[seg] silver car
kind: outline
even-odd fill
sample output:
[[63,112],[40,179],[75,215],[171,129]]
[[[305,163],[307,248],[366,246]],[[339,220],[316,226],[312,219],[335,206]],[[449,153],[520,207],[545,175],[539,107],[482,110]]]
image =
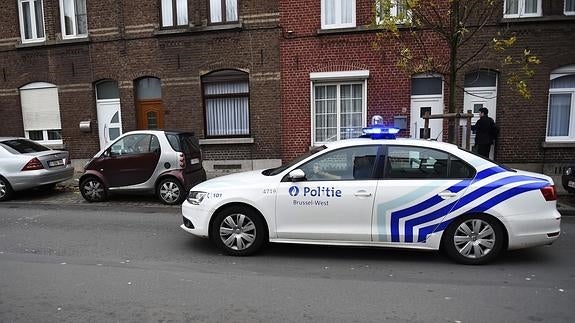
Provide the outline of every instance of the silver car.
[[24,138],[8,137],[0,137],[0,201],[4,201],[10,199],[14,192],[20,191],[32,188],[41,187],[51,188],[58,183],[72,178],[74,170],[70,163],[69,154],[67,151],[54,150],[30,140]]

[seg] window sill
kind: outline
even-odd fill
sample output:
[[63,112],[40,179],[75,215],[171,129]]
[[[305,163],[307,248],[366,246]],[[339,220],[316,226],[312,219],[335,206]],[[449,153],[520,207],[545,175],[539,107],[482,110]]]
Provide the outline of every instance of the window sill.
[[253,144],[254,142],[254,138],[222,138],[220,139],[200,139],[199,141],[200,145],[217,145],[236,144]]
[[503,23],[528,23],[540,22],[563,21],[571,21],[575,20],[575,16],[571,16],[569,15],[565,16],[559,15],[555,15],[557,16],[544,16],[532,17],[534,16],[526,17],[503,18],[502,18],[500,22]]
[[[382,32],[386,30],[377,26],[367,25],[361,25],[356,27],[346,28],[322,29],[317,29],[317,35],[327,35],[336,34],[351,33],[374,32]],[[407,29],[411,27],[409,24],[397,24],[398,30]]]
[[575,142],[542,142],[542,148],[550,149],[557,148],[575,148]]
[[56,46],[70,44],[87,43],[91,40],[90,39],[89,37],[85,37],[81,38],[76,38],[57,40],[50,40],[41,42],[25,43],[20,43],[16,45],[16,48],[29,48],[47,46]]
[[203,33],[206,32],[220,31],[241,30],[243,25],[240,23],[235,23],[233,24],[225,24],[205,26],[174,27],[174,28],[159,29],[153,32],[155,36],[165,36],[185,34]]

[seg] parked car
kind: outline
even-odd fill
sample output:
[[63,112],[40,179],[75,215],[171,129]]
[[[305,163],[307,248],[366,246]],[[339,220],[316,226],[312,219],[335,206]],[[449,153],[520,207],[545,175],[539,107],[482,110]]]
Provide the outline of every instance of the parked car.
[[562,177],[562,184],[566,191],[570,193],[575,193],[575,166],[570,166],[565,169],[563,174]]
[[0,137],[0,201],[4,201],[10,199],[15,192],[33,188],[53,188],[57,183],[71,179],[73,176],[74,169],[70,163],[69,153],[67,151],[53,150],[45,146],[31,140],[25,138],[9,137]]
[[279,168],[233,174],[208,180],[192,188],[187,199],[182,205],[183,220],[182,229],[197,236],[210,238],[225,253],[236,256],[252,255],[268,242],[404,248],[442,250],[457,262],[468,264],[482,264],[492,261],[504,250],[552,244],[559,236],[561,215],[556,208],[556,191],[553,181],[549,176],[507,168],[451,144],[427,140],[395,139],[382,129],[364,131],[372,138],[359,138],[333,142],[320,147]]
[[137,131],[127,132],[98,152],[85,166],[84,174],[79,179],[79,187],[82,195],[88,202],[98,202],[106,200],[109,195],[115,193],[133,193],[156,194],[164,204],[181,204],[190,188],[206,179],[206,173],[202,165],[202,156],[198,139],[191,132],[152,130]]

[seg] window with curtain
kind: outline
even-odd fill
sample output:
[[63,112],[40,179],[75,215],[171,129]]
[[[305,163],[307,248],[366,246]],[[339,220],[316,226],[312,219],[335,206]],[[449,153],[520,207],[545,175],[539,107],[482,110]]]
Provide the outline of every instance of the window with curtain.
[[359,137],[362,133],[363,123],[366,106],[364,95],[364,82],[350,83],[321,84],[321,83],[314,84],[313,111],[313,143],[317,144],[346,139]]
[[206,132],[207,137],[246,136],[250,135],[249,100],[249,74],[240,71],[230,70],[225,70],[214,72],[202,77],[204,100]]
[[547,141],[575,141],[575,74],[570,74],[566,75],[552,75],[552,79],[550,83],[547,134]]
[[321,0],[321,15],[322,29],[348,28],[355,27],[356,21],[356,0]]
[[541,16],[541,0],[504,0],[504,17],[507,18],[532,17],[537,16]]
[[238,22],[238,0],[210,0],[210,23],[223,23]]
[[22,43],[45,41],[44,25],[43,4],[43,0],[19,0],[18,4],[20,27]]
[[410,12],[407,6],[407,0],[376,0],[376,6],[377,20],[381,21],[390,16],[395,17],[395,21],[399,23],[405,23],[410,21]]
[[82,37],[86,37],[88,34],[87,21],[86,0],[60,0],[60,11],[62,35],[63,39]]
[[575,0],[565,0],[565,4],[564,13],[567,15],[575,15]]
[[188,0],[161,0],[162,18],[162,27],[184,26],[188,26]]

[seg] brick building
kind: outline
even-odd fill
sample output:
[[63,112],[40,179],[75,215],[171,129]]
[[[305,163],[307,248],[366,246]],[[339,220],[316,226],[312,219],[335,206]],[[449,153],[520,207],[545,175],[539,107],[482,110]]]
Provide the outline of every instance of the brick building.
[[[447,112],[448,88],[445,74],[424,74],[408,75],[397,67],[397,43],[383,39],[380,51],[372,49],[378,33],[372,27],[375,0],[318,1],[282,0],[280,4],[282,39],[280,47],[282,71],[283,157],[289,159],[313,146],[329,141],[354,136],[376,114],[382,115],[386,123],[403,127],[401,136],[421,138],[424,120],[420,117],[427,111],[435,115]],[[540,171],[556,177],[567,162],[575,162],[575,15],[575,0],[503,0],[496,8],[495,21],[478,38],[493,37],[493,31],[509,28],[508,32],[518,35],[518,43],[511,49],[518,55],[527,47],[543,62],[536,67],[536,77],[528,82],[533,94],[531,100],[525,100],[506,84],[507,75],[501,64],[503,56],[483,55],[474,59],[458,74],[463,88],[457,90],[457,111],[472,111],[478,116],[479,107],[487,107],[501,129],[500,137],[491,154],[498,161],[518,168]],[[450,53],[443,42],[431,35],[425,38],[426,43],[439,45],[430,47],[431,56],[441,58]],[[446,140],[446,121],[430,120],[431,137]],[[475,42],[460,51],[463,59],[474,51]],[[391,8],[390,14],[398,14],[397,8]]]
[[[66,147],[74,160],[83,160],[92,156],[101,146],[121,133],[136,129],[155,128],[180,129],[195,132],[201,140],[208,171],[249,169],[279,164],[281,160],[281,147],[276,134],[281,132],[280,111],[279,20],[278,1],[257,0],[237,1],[201,0],[197,1],[177,0],[14,0],[1,2],[0,33],[0,110],[4,120],[0,136],[24,136],[55,147]],[[80,122],[89,121],[90,128],[80,129]]]

